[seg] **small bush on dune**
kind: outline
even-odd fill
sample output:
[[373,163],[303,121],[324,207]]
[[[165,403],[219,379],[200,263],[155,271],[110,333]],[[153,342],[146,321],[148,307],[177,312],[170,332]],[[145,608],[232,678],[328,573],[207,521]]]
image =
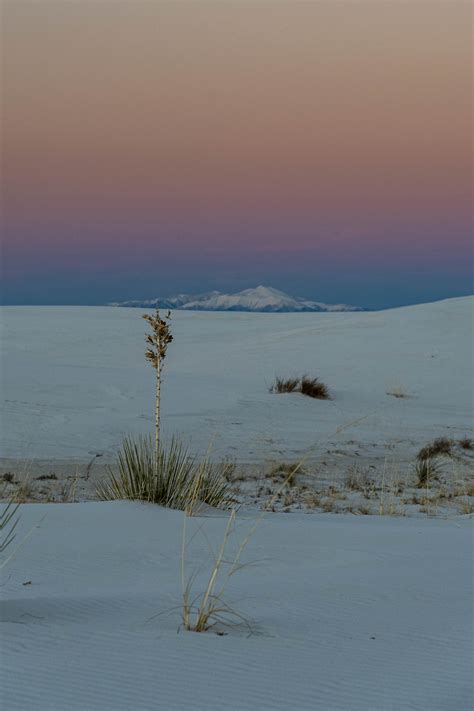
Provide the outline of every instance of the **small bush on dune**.
[[438,456],[443,455],[450,456],[452,453],[452,441],[445,437],[440,437],[424,447],[418,452],[417,459],[420,461],[426,460]]
[[402,399],[409,398],[410,396],[402,387],[398,386],[397,386],[386,392],[386,394],[393,397],[397,399]]
[[466,437],[459,440],[459,444],[461,448],[466,450],[470,450],[474,449],[474,443],[471,439]]
[[329,391],[326,385],[317,378],[311,378],[305,375],[301,380],[300,388],[300,392],[305,395],[317,399],[329,399]]
[[274,384],[270,388],[270,392],[278,394],[288,393],[292,393],[297,391],[299,387],[300,383],[300,378],[284,378],[276,377]]
[[274,383],[270,388],[270,392],[278,394],[298,392],[309,397],[317,399],[330,399],[329,388],[317,378],[312,378],[306,375],[299,378],[283,378],[277,377]]
[[444,454],[449,456],[452,452],[452,444],[453,444],[451,440],[445,437],[441,437],[436,439],[435,439],[431,445],[432,452],[436,455],[440,455]]
[[174,438],[168,448],[159,445],[158,455],[152,437],[141,437],[136,440],[130,437],[123,439],[122,447],[118,454],[117,471],[109,470],[109,480],[98,486],[97,494],[103,500],[128,499],[152,502],[171,508],[185,510],[192,499],[216,507],[228,505],[231,501],[230,486],[226,478],[227,463],[217,465],[212,463],[208,457],[198,460],[190,457],[186,448]]

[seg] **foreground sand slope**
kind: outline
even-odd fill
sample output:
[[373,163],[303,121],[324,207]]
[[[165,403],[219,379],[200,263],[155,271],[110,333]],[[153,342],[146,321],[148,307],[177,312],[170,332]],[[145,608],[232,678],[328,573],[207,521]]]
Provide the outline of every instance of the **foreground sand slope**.
[[[261,524],[247,549],[246,560],[258,562],[234,575],[226,600],[251,621],[253,635],[244,626],[228,630],[227,636],[178,632],[180,621],[180,551],[183,514],[150,505],[126,502],[61,505],[23,505],[20,535],[40,523],[3,573],[1,637],[2,707],[10,710],[61,711],[166,709],[231,710],[267,709],[393,711],[402,709],[455,711],[472,707],[472,677],[471,620],[472,606],[471,520],[422,520],[343,516],[269,515]],[[199,591],[208,560],[208,545],[199,532],[190,548],[188,572],[199,571],[196,584]],[[227,520],[223,516],[188,519],[190,535],[202,526],[213,547],[218,545]],[[235,541],[240,541],[253,520],[242,518]]]

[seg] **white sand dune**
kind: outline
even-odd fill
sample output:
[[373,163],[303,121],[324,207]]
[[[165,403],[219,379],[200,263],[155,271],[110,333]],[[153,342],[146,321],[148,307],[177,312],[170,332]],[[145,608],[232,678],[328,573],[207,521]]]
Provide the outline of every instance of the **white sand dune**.
[[[230,455],[244,462],[260,461],[268,457],[295,457],[316,443],[344,445],[344,441],[414,448],[439,435],[464,436],[472,426],[472,320],[474,297],[468,297],[380,312],[360,313],[261,314],[174,312],[172,328],[176,338],[170,348],[165,371],[163,414],[166,435],[181,433],[195,452],[206,450],[212,440],[216,455]],[[89,307],[3,307],[0,312],[3,336],[0,456],[21,458],[86,459],[99,452],[106,456],[114,454],[123,433],[151,431],[153,424],[153,373],[143,358],[145,323],[136,309]],[[271,396],[267,389],[276,374],[289,375],[306,373],[322,377],[335,397],[329,402],[313,401],[300,395]],[[385,393],[399,387],[410,397],[394,398]],[[356,423],[335,438],[336,429],[352,421]]]
[[[39,521],[39,525],[4,571],[1,589],[1,707],[10,711],[126,711],[152,710],[267,710],[456,711],[472,708],[472,596],[471,523],[467,518],[426,520],[341,516],[270,515],[260,524],[245,553],[246,560],[259,562],[238,572],[231,580],[227,601],[250,620],[254,632],[249,636],[245,626],[229,630],[226,636],[178,631],[180,620],[180,550],[183,514],[146,504],[118,502],[62,505],[23,505],[20,536]],[[226,525],[225,515],[188,519],[190,534],[200,526],[216,546]],[[199,533],[189,550],[189,572],[198,567],[197,589],[202,582],[209,554],[205,540]],[[236,541],[240,541],[253,522],[244,518],[239,524]]]

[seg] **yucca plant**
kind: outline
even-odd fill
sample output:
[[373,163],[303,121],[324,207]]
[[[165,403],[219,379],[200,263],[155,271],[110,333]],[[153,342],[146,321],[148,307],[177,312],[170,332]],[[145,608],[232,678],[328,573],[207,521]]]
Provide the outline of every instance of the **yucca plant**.
[[150,324],[151,330],[151,334],[146,334],[146,340],[148,347],[145,353],[145,357],[149,361],[156,372],[155,413],[155,454],[158,458],[160,439],[160,416],[161,394],[161,386],[162,372],[168,346],[173,340],[169,323],[171,315],[169,311],[165,317],[161,318],[158,308],[154,317],[148,314],[142,316]]
[[0,553],[3,553],[13,541],[15,537],[15,529],[18,523],[19,518],[16,514],[19,507],[19,504],[14,505],[12,501],[10,501],[0,515]]
[[428,487],[431,483],[433,479],[437,478],[440,470],[439,464],[431,455],[430,457],[418,458],[415,465],[415,473],[417,477],[417,484],[419,488]]
[[136,439],[125,437],[118,455],[117,472],[109,469],[109,480],[100,484],[96,492],[101,500],[127,499],[147,501],[182,510],[188,509],[193,501],[216,507],[228,505],[231,501],[230,484],[226,479],[227,468],[231,467],[231,463],[213,464],[208,456],[200,460],[191,457],[183,444],[174,438],[167,448],[160,444],[157,452],[152,437],[140,437]]

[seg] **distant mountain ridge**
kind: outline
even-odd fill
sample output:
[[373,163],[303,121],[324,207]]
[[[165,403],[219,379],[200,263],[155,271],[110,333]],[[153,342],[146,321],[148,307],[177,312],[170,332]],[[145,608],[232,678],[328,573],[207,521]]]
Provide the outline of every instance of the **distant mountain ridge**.
[[146,308],[159,308],[177,310],[258,312],[271,313],[308,312],[347,312],[364,311],[364,309],[356,306],[344,304],[328,304],[291,296],[272,287],[258,286],[259,287],[244,290],[234,294],[225,294],[218,291],[195,295],[179,294],[171,297],[110,303],[108,306]]

